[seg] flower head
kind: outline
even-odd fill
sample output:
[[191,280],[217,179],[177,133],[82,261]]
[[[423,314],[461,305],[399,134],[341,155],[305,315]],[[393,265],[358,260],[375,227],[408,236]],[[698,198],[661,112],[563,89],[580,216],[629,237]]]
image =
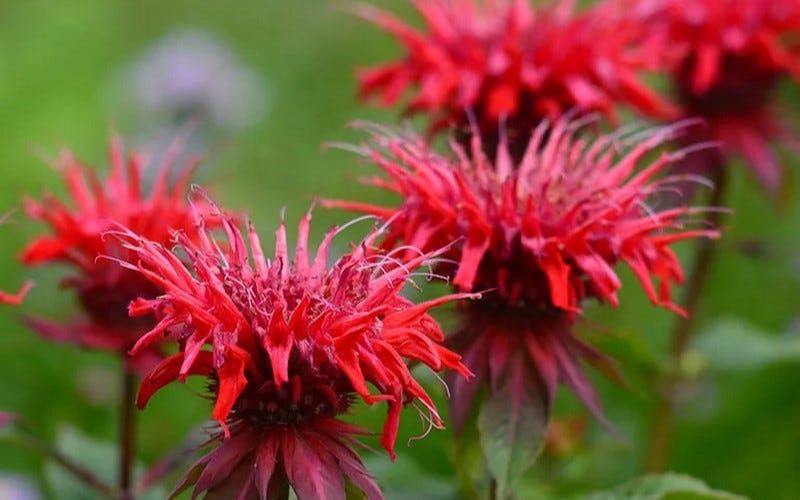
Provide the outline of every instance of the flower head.
[[733,154],[742,155],[766,190],[774,195],[782,186],[782,168],[770,144],[774,140],[780,140],[800,151],[800,141],[787,127],[773,109],[774,93],[781,80],[792,78],[800,83],[800,3],[794,0],[702,0],[689,4],[679,0],[639,0],[632,10],[645,20],[644,24],[664,42],[675,95],[684,115],[703,118],[708,125],[705,131],[699,130],[693,139],[720,141],[722,154],[695,157],[695,171],[703,172],[721,166],[727,157]]
[[[122,224],[153,240],[168,244],[172,237],[172,231],[180,229],[193,237],[197,234],[191,209],[186,201],[187,185],[198,162],[194,159],[186,164],[175,183],[170,187],[168,178],[177,148],[173,148],[165,154],[158,168],[158,173],[149,194],[143,192],[140,178],[145,161],[142,155],[133,152],[126,160],[120,141],[114,138],[109,149],[110,172],[102,181],[93,169],[82,164],[68,151],[62,152],[55,167],[61,173],[74,206],[70,206],[48,193],[39,201],[30,198],[25,200],[26,213],[33,219],[42,221],[49,225],[51,234],[38,236],[23,249],[19,258],[27,265],[65,263],[75,272],[61,282],[64,286],[75,290],[85,315],[71,324],[64,325],[40,319],[31,319],[31,325],[44,337],[94,348],[125,353],[151,325],[150,319],[131,319],[126,312],[129,302],[138,297],[158,296],[159,288],[138,274],[99,256],[111,256],[124,260],[130,253],[113,238],[105,237],[106,232]],[[150,360],[155,351],[150,351]]]
[[159,323],[134,347],[135,352],[167,337],[179,342],[180,351],[160,364],[143,382],[139,394],[140,408],[161,386],[194,373],[208,377],[215,404],[212,414],[229,438],[197,464],[204,472],[186,476],[196,478],[195,493],[227,487],[227,477],[240,475],[239,488],[264,495],[288,481],[301,498],[339,497],[343,491],[343,477],[348,477],[372,497],[380,495],[350,445],[358,430],[336,419],[359,397],[368,404],[386,402],[389,408],[380,443],[393,455],[402,405],[414,404],[434,428],[442,425],[432,399],[410,373],[405,360],[418,361],[437,371],[447,367],[468,375],[458,356],[440,345],[444,334],[427,312],[430,308],[467,294],[455,294],[415,305],[399,293],[415,269],[435,257],[436,253],[419,254],[402,263],[391,256],[376,254],[370,247],[381,232],[375,232],[329,267],[326,262],[335,230],[328,232],[312,261],[308,254],[309,214],[302,219],[293,259],[288,253],[285,224],[277,229],[274,259],[267,259],[252,225],[248,227],[247,242],[231,220],[224,220],[227,241],[222,244],[206,236],[196,242],[178,233],[178,247],[190,258],[190,270],[167,248],[127,231],[118,236],[136,256],[128,266],[165,291],[158,298],[140,299],[130,307],[133,315],[155,314]]
[[[520,348],[527,350],[551,399],[558,380],[564,381],[599,415],[594,393],[576,361],[582,358],[609,369],[602,356],[572,335],[572,325],[583,301],[589,297],[617,306],[621,282],[613,266],[622,261],[629,266],[654,304],[683,313],[671,298],[671,283],[683,281],[682,268],[670,245],[689,238],[717,236],[717,230],[683,228],[685,221],[698,210],[683,207],[660,210],[650,205],[661,192],[680,179],[662,175],[667,165],[683,153],[665,153],[640,169],[647,154],[679,133],[679,125],[625,136],[622,132],[591,140],[573,135],[579,124],[561,120],[551,127],[541,124],[533,134],[521,162],[513,162],[503,139],[494,161],[484,155],[479,134],[473,134],[471,153],[453,140],[451,158],[434,153],[421,137],[393,133],[370,125],[371,139],[359,149],[365,158],[382,169],[389,178],[374,177],[366,181],[402,196],[398,207],[383,207],[345,201],[330,201],[326,204],[368,213],[393,222],[382,244],[391,249],[399,242],[425,251],[457,239],[461,241],[446,254],[457,266],[440,266],[438,273],[451,276],[454,284],[463,290],[494,290],[464,307],[465,325],[452,341],[476,375],[490,377],[490,369],[502,371],[509,357]],[[453,398],[456,418],[463,416],[476,387],[457,383]],[[472,395],[459,398],[460,388]]]
[[637,39],[641,27],[612,8],[602,6],[576,13],[573,0],[559,1],[550,6],[533,9],[528,0],[415,0],[413,4],[425,22],[427,31],[418,31],[387,12],[365,8],[359,10],[360,14],[394,35],[406,51],[403,59],[358,72],[362,97],[378,95],[383,105],[393,105],[409,88],[416,87],[406,112],[429,114],[434,129],[446,125],[466,125],[466,109],[472,110],[477,118],[480,132],[486,137],[495,135],[500,119],[505,119],[512,139],[518,134],[524,142],[533,128],[544,118],[557,118],[573,109],[601,113],[613,119],[617,104],[625,104],[649,115],[663,115],[670,112],[669,107],[639,79],[637,72],[650,64],[648,49],[634,50],[631,42]]

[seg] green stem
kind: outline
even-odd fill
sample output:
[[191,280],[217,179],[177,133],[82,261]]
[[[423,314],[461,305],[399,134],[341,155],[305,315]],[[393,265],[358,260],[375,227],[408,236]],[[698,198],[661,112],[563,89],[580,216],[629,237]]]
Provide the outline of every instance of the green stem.
[[[657,387],[657,401],[652,423],[649,443],[645,458],[644,468],[648,472],[662,472],[667,464],[674,431],[675,410],[674,405],[677,389],[682,380],[680,373],[680,363],[688,348],[695,331],[697,314],[716,254],[717,245],[713,239],[699,240],[686,287],[686,293],[683,305],[688,317],[678,317],[675,322],[670,340],[670,368],[667,375],[660,380]],[[709,206],[713,208],[722,207],[726,193],[728,177],[726,165],[716,168],[713,178],[714,188],[709,200]],[[723,213],[719,211],[711,211],[709,217],[709,224],[716,229],[720,226]]]

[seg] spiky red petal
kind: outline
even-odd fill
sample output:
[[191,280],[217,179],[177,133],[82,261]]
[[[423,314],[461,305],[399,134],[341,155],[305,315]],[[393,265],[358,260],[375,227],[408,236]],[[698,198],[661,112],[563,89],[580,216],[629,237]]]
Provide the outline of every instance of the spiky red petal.
[[468,375],[458,356],[442,346],[442,329],[426,314],[430,308],[471,294],[456,294],[415,305],[399,294],[413,271],[440,253],[435,251],[407,259],[403,263],[370,249],[380,232],[373,233],[330,267],[326,264],[328,248],[336,230],[329,231],[312,262],[307,249],[310,214],[301,220],[294,259],[290,261],[284,223],[277,230],[274,260],[265,258],[258,235],[249,226],[246,240],[231,219],[222,219],[227,241],[222,245],[206,234],[194,242],[181,233],[176,236],[178,248],[189,257],[191,274],[171,250],[127,230],[116,233],[119,242],[136,256],[126,267],[137,271],[164,290],[162,295],[153,299],[141,299],[131,306],[133,314],[155,313],[159,323],[136,344],[134,353],[166,337],[178,340],[181,350],[144,381],[140,394],[140,407],[163,384],[196,373],[211,375],[216,402],[212,416],[224,427],[243,419],[257,426],[303,425],[319,417],[332,417],[346,410],[354,393],[369,404],[386,401],[389,407],[381,443],[392,455],[402,405],[417,401],[434,427],[443,425],[431,398],[410,374],[406,360],[417,360],[436,371],[447,367]]
[[[364,206],[346,201],[325,201],[324,205],[363,211],[392,220],[384,245],[388,248],[400,241],[425,251],[455,240],[461,241],[447,253],[459,263],[452,271],[453,283],[465,291],[493,289],[508,303],[547,309],[554,306],[570,313],[578,312],[582,300],[590,296],[617,306],[617,292],[621,284],[614,267],[620,260],[631,267],[652,303],[678,311],[670,296],[670,283],[683,281],[682,267],[669,246],[678,241],[699,237],[718,237],[716,229],[686,229],[682,227],[696,211],[686,207],[662,210],[647,206],[680,178],[658,177],[683,152],[665,153],[640,169],[645,157],[661,144],[679,134],[680,126],[651,130],[627,140],[615,133],[592,140],[573,136],[575,124],[561,120],[552,127],[543,124],[537,128],[522,159],[513,165],[503,142],[494,161],[484,154],[479,134],[474,135],[469,153],[453,142],[451,158],[434,153],[419,136],[388,133],[380,127],[363,125],[372,136],[360,151],[387,174],[388,180],[365,180],[402,196],[401,204],[394,208]],[[653,285],[653,278],[660,280],[660,288]]]
[[618,11],[603,4],[584,12],[575,12],[573,0],[560,1],[534,9],[527,0],[417,0],[412,3],[426,24],[424,32],[413,28],[389,13],[368,7],[358,8],[358,13],[393,35],[406,51],[403,59],[358,72],[361,97],[379,96],[380,105],[392,105],[411,88],[415,88],[407,107],[408,112],[429,114],[434,128],[448,123],[462,125],[467,123],[466,109],[473,110],[482,132],[494,133],[504,116],[509,126],[525,135],[544,118],[556,118],[575,108],[614,117],[616,104],[625,104],[649,115],[664,116],[673,112],[669,105],[641,81],[637,72],[651,65],[650,47],[634,47],[633,42],[639,39],[641,26]]
[[[170,183],[170,174],[175,171],[173,164],[180,151],[178,142],[166,153],[157,168],[152,187],[147,194],[142,189],[142,175],[146,160],[140,153],[131,153],[126,160],[121,141],[114,137],[109,146],[109,173],[105,179],[100,179],[92,168],[81,164],[70,151],[63,151],[54,167],[61,174],[74,207],[69,206],[51,194],[45,194],[41,202],[27,197],[25,204],[27,215],[48,225],[52,234],[37,236],[21,251],[20,258],[25,265],[39,265],[61,262],[70,266],[75,273],[63,281],[63,285],[76,291],[86,316],[68,326],[37,319],[30,321],[45,338],[103,350],[125,353],[143,333],[152,328],[151,319],[130,319],[127,312],[128,303],[139,297],[152,297],[158,295],[158,287],[138,274],[122,268],[113,259],[129,259],[133,254],[123,248],[117,240],[106,237],[105,233],[121,224],[149,239],[168,245],[175,230],[179,230],[191,238],[198,237],[192,209],[208,215],[206,207],[201,205],[191,208],[186,200],[188,184],[198,162],[190,159],[183,168],[174,183]],[[151,349],[146,358],[157,354],[157,349]],[[208,225],[217,224],[211,216]]]
[[682,169],[695,168],[697,173],[720,167],[728,157],[738,155],[744,159],[767,192],[773,195],[779,193],[783,184],[783,169],[772,147],[774,143],[781,143],[800,153],[800,136],[788,126],[775,100],[775,90],[782,80],[793,79],[800,83],[800,6],[795,0],[700,0],[689,5],[680,0],[633,0],[626,7],[663,46],[666,67],[671,73],[676,98],[684,116],[701,117],[708,125],[706,130],[697,132],[706,140],[720,141],[724,155],[697,157]]

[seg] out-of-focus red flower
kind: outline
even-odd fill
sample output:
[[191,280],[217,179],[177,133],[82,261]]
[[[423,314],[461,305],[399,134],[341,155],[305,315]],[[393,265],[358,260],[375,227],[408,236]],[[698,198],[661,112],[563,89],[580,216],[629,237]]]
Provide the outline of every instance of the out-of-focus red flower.
[[679,0],[638,0],[631,9],[664,44],[676,98],[685,116],[702,117],[707,123],[705,130],[698,128],[694,140],[718,140],[722,146],[719,152],[694,157],[685,168],[701,173],[721,167],[730,155],[737,154],[743,157],[765,189],[773,195],[780,191],[783,178],[781,165],[770,143],[780,140],[800,152],[800,138],[789,129],[775,109],[774,94],[780,81],[791,78],[800,83],[800,3],[795,0],[701,0],[689,3]]
[[632,42],[640,39],[641,23],[635,22],[612,6],[603,5],[581,12],[576,11],[573,0],[561,1],[534,9],[528,0],[415,0],[413,4],[425,22],[425,32],[415,29],[387,12],[365,7],[357,12],[390,33],[402,44],[405,53],[401,60],[358,71],[360,94],[364,98],[376,95],[383,106],[391,106],[413,87],[406,112],[429,114],[433,130],[446,125],[466,125],[468,108],[474,113],[484,138],[496,136],[500,120],[505,118],[512,144],[518,133],[525,143],[531,130],[544,118],[557,118],[574,109],[614,117],[616,105],[630,106],[647,115],[664,116],[672,112],[669,106],[644,84],[636,73],[649,67],[653,57],[648,47],[634,48]]
[[0,429],[6,426],[16,422],[19,418],[18,416],[12,413],[7,412],[3,411],[0,411]]
[[[141,175],[146,158],[135,152],[125,158],[121,142],[115,138],[109,146],[110,171],[105,179],[100,179],[94,169],[79,162],[70,151],[62,152],[54,167],[63,177],[72,205],[68,205],[47,192],[40,201],[29,198],[25,200],[26,213],[33,219],[42,221],[50,227],[50,233],[36,237],[21,251],[20,260],[27,265],[66,263],[75,273],[61,281],[63,286],[75,290],[85,315],[65,324],[39,318],[30,319],[29,323],[38,333],[47,339],[125,354],[152,325],[152,319],[130,318],[127,312],[128,304],[137,297],[153,297],[159,294],[159,288],[138,273],[125,269],[102,255],[124,260],[131,255],[116,239],[106,237],[105,233],[121,224],[150,239],[168,245],[174,230],[180,230],[193,237],[197,236],[192,210],[187,201],[187,186],[199,160],[189,160],[171,187],[169,177],[178,150],[177,145],[164,155],[149,193],[143,192]],[[155,346],[142,355],[130,360],[137,371],[145,370],[161,358]]]
[[[373,214],[392,223],[382,244],[388,249],[402,243],[425,251],[461,239],[445,256],[458,264],[438,266],[437,273],[448,275],[460,290],[494,290],[463,307],[464,325],[451,341],[479,380],[499,381],[511,355],[526,351],[551,403],[559,381],[566,383],[599,417],[601,411],[594,391],[578,364],[581,358],[610,372],[609,360],[573,335],[573,323],[584,299],[591,298],[617,306],[621,282],[613,266],[623,262],[633,271],[652,303],[684,314],[671,298],[671,283],[683,281],[682,266],[670,246],[675,242],[698,237],[717,237],[717,230],[683,227],[697,210],[685,206],[661,210],[650,204],[680,179],[661,175],[682,152],[664,153],[644,166],[646,156],[661,144],[679,134],[679,125],[625,136],[622,132],[591,139],[575,136],[576,123],[563,120],[550,127],[543,123],[534,131],[522,160],[514,163],[503,140],[494,161],[484,155],[479,134],[473,134],[470,153],[453,140],[451,157],[441,156],[428,147],[424,139],[367,125],[372,138],[359,149],[365,158],[382,169],[388,176],[368,178],[366,182],[401,195],[399,206],[383,207],[347,201],[326,201],[327,205]],[[478,386],[456,381],[452,398],[456,425],[463,422]]]
[[375,232],[329,267],[326,262],[335,230],[328,233],[311,261],[307,244],[310,216],[303,217],[293,258],[288,254],[285,224],[277,229],[274,259],[267,259],[252,225],[248,227],[247,242],[233,222],[225,219],[226,244],[204,237],[196,243],[184,235],[178,235],[178,246],[191,260],[190,271],[170,250],[131,231],[118,236],[135,255],[127,269],[138,272],[165,292],[157,298],[140,299],[131,305],[131,315],[155,314],[159,322],[133,349],[138,351],[167,338],[177,340],[181,350],[161,363],[143,382],[138,396],[141,408],[160,387],[193,374],[208,376],[215,404],[212,414],[225,431],[215,438],[222,443],[188,473],[181,488],[194,484],[194,492],[222,492],[236,498],[266,497],[290,484],[300,498],[342,498],[347,477],[372,499],[382,496],[351,446],[359,430],[336,419],[359,397],[369,404],[385,401],[389,407],[380,442],[393,457],[401,407],[413,403],[433,428],[443,426],[432,400],[410,373],[406,361],[418,361],[437,371],[447,368],[469,375],[458,356],[439,344],[445,339],[439,326],[426,312],[431,308],[469,294],[454,294],[415,305],[399,293],[418,267],[428,262],[436,253],[418,254],[404,262],[371,249],[380,232]]

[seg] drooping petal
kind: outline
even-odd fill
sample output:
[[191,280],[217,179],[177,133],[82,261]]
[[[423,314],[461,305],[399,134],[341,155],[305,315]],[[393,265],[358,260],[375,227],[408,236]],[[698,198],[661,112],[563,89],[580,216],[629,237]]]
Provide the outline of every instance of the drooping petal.
[[[155,367],[141,383],[137,398],[137,405],[140,409],[144,408],[152,395],[160,388],[178,379],[184,356],[183,352],[179,352],[163,360],[159,365]],[[202,351],[191,368],[190,374],[195,375],[208,375],[213,373],[213,360],[212,353],[208,351]]]
[[344,479],[338,464],[332,455],[324,448],[316,449],[310,441],[310,437],[301,435],[292,441],[292,445],[284,447],[283,462],[287,476],[299,499],[344,500],[345,496]]

